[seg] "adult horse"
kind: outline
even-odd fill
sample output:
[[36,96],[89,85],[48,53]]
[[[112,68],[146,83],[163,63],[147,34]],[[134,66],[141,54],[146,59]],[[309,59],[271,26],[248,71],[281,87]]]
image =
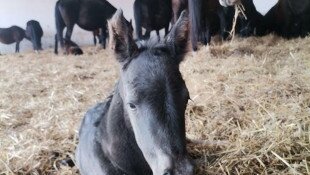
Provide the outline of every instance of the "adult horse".
[[232,17],[226,16],[224,8],[220,4],[218,0],[191,0],[187,3],[189,3],[189,7],[191,26],[191,32],[190,36],[193,50],[197,50],[197,45],[198,41],[202,41],[205,45],[210,43],[211,39],[211,36],[219,32],[224,40],[228,37],[228,32],[230,29],[232,20],[227,20]]
[[173,16],[171,22],[172,24],[176,24],[175,23],[179,17],[182,11],[187,9],[188,7],[188,0],[171,0],[172,2],[172,6]]
[[[136,36],[138,40],[144,39],[148,39],[150,36],[151,31],[155,30],[157,34],[159,41],[160,39],[159,31],[164,28],[165,30],[165,35],[167,35],[169,28],[170,22],[172,18],[172,13],[171,0],[135,0],[134,5],[134,15],[136,27]],[[143,36],[142,33],[142,27],[147,30]]]
[[236,31],[236,33],[240,34],[242,36],[249,36],[253,35],[258,36],[262,36],[267,34],[273,31],[273,28],[275,21],[273,14],[274,9],[268,4],[264,7],[263,11],[268,11],[267,8],[269,8],[269,12],[267,14],[263,14],[263,13],[257,10],[258,9],[256,5],[257,2],[252,0],[219,0],[220,4],[226,8],[230,8],[228,7],[231,6],[238,4],[242,4],[245,10],[244,11],[246,18],[242,15],[239,15],[237,22]]
[[102,43],[101,43],[104,49],[106,46],[107,19],[111,18],[117,9],[111,5],[108,1],[104,0],[57,0],[55,8],[55,15],[56,23],[57,35],[55,43],[56,43],[54,52],[57,54],[58,52],[58,39],[62,48],[64,47],[63,35],[63,31],[66,26],[67,30],[65,36],[66,40],[71,40],[71,37],[73,30],[74,25],[76,24],[84,30],[93,31],[98,29],[102,29],[100,35]]
[[41,27],[39,22],[34,20],[31,20],[27,22],[26,27],[26,33],[25,31],[26,38],[32,42],[33,48],[35,51],[42,50],[42,48],[41,39],[43,35],[43,31]]
[[243,5],[245,9],[244,13],[246,17],[246,20],[244,16],[240,15],[238,21],[236,21],[240,24],[239,31],[236,32],[242,35],[240,36],[252,36],[250,35],[259,36],[263,36],[273,31],[272,27],[274,22],[275,22],[272,14],[272,10],[264,16],[259,12],[257,10],[253,1],[254,0],[241,0],[241,4]]
[[20,42],[24,39],[25,35],[25,30],[17,26],[12,26],[8,28],[0,28],[0,42],[4,44],[9,44],[16,43],[15,52],[18,53],[20,49]]
[[193,175],[193,166],[186,150],[185,129],[185,111],[189,97],[189,93],[179,70],[179,65],[185,54],[187,45],[188,25],[188,19],[185,11],[180,17],[164,41],[156,43],[144,43],[138,47],[134,41],[132,28],[122,15],[122,11],[118,10],[109,23],[111,42],[121,67],[120,79],[116,85],[113,94],[102,103],[98,104],[87,112],[82,123],[79,134],[79,142],[76,152],[76,158],[77,164],[82,175],[169,175]]
[[[244,22],[252,31],[256,31],[255,34],[261,36],[273,32],[277,34],[286,38],[299,37],[299,36],[303,37],[307,35],[310,31],[310,0],[285,0],[273,1],[272,3],[261,5],[259,1],[251,0],[219,0],[221,5],[225,6],[234,5],[238,3],[242,3],[245,8],[245,13],[248,19],[249,20],[241,20],[241,22]],[[265,11],[265,14],[262,15],[260,11]]]
[[287,37],[285,38],[301,37],[305,37],[310,31],[310,1],[308,0],[279,0],[278,4],[276,6],[276,10],[275,14],[276,18],[275,20],[276,28],[276,32],[282,36]]

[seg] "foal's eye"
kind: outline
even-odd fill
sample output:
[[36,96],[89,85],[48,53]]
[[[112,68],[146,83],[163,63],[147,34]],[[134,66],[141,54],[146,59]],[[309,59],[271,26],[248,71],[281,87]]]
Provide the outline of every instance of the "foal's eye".
[[132,103],[128,103],[128,105],[131,110],[135,110],[136,109],[136,105]]

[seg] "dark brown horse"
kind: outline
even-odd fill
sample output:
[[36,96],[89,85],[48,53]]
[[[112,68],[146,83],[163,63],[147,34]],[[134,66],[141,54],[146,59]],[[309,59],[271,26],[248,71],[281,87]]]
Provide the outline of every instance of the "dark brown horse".
[[224,9],[220,4],[218,0],[189,0],[189,7],[191,27],[191,41],[193,50],[197,50],[197,45],[198,41],[202,41],[203,44],[209,44],[211,40],[211,36],[215,34],[220,33],[224,41],[228,37],[231,26],[232,19],[227,18]]
[[[134,15],[136,27],[136,36],[139,40],[144,39],[148,39],[150,36],[151,31],[155,30],[157,34],[159,41],[160,39],[159,31],[164,28],[165,30],[165,35],[167,35],[169,28],[170,22],[172,18],[172,9],[171,0],[135,0],[134,5]],[[143,36],[142,31],[142,26],[146,31],[144,35]]]
[[188,34],[188,19],[186,13],[182,13],[179,19],[171,30],[167,37],[162,42],[150,43],[144,43],[139,46],[134,42],[132,26],[125,19],[120,9],[109,22],[109,26],[112,46],[115,50],[116,58],[120,65],[120,77],[112,95],[103,102],[98,104],[87,112],[83,120],[79,133],[79,142],[76,152],[76,159],[81,175],[194,175],[193,166],[186,150],[185,127],[185,111],[189,97],[189,93],[178,66],[185,56],[187,46]]
[[286,38],[303,37],[307,36],[309,34],[310,30],[310,1],[308,0],[279,0],[278,4],[275,6],[274,13],[275,13],[274,24],[276,24],[275,29],[276,33]]
[[58,54],[58,39],[62,48],[64,47],[63,35],[63,31],[66,26],[67,30],[65,36],[66,40],[71,40],[71,37],[73,30],[74,25],[76,24],[84,30],[93,31],[98,29],[102,29],[100,35],[102,43],[101,43],[104,49],[106,46],[106,42],[107,20],[112,17],[116,10],[116,8],[111,5],[108,1],[102,0],[60,0],[56,2],[55,10],[55,14],[57,34],[55,47],[55,53]]
[[307,36],[310,31],[310,0],[279,0],[277,4],[270,9],[268,13],[264,16],[259,13],[256,9],[253,0],[219,0],[222,6],[227,6],[234,5],[240,3],[244,5],[245,9],[245,13],[248,19],[247,21],[242,20],[240,21],[245,22],[246,26],[251,30],[254,35],[262,36],[271,32],[275,32],[277,34],[286,38],[303,37]]
[[17,26],[11,26],[13,27],[5,28],[0,28],[0,42],[4,44],[9,44],[16,43],[15,52],[18,53],[20,49],[20,42],[24,39],[25,35],[25,30]]

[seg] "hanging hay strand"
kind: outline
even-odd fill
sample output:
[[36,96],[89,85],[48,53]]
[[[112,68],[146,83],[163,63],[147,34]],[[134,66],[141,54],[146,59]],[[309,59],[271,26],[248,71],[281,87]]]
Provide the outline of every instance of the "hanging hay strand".
[[233,41],[235,36],[236,27],[239,15],[242,15],[247,21],[247,18],[244,12],[245,10],[244,6],[241,4],[236,4],[235,7],[235,12],[233,20],[232,28],[230,32],[229,32],[231,39],[231,41]]

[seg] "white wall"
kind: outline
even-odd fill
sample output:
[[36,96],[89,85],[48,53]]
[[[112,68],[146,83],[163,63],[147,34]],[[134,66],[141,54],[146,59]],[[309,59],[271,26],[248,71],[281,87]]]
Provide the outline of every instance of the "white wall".
[[[54,12],[55,4],[57,0],[0,0],[0,28],[4,28],[9,27],[13,25],[17,25],[25,29],[26,25],[26,22],[32,19],[39,21],[43,29],[44,33],[42,40],[42,44],[43,48],[49,48],[54,46],[55,24]],[[93,33],[81,30],[78,26],[75,26],[72,37],[72,40],[75,41],[80,45],[93,45],[93,39],[92,34]],[[122,8],[127,19],[133,19],[133,4],[134,0],[107,0],[110,2],[117,8]],[[11,53],[15,51],[15,44],[7,45],[0,43],[0,53]],[[32,49],[31,43],[25,39],[21,43],[20,47],[21,51],[30,50]]]

